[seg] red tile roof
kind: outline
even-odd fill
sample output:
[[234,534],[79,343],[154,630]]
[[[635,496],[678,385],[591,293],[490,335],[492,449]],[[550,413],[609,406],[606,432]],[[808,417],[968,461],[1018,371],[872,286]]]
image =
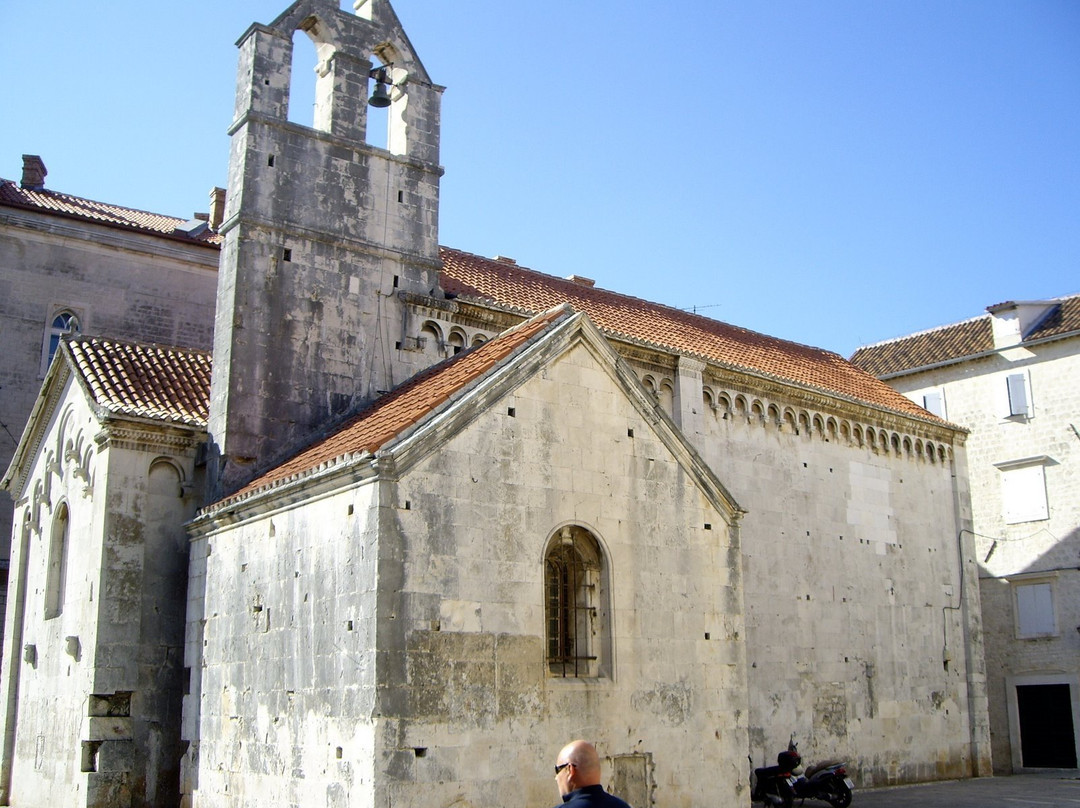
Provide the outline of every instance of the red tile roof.
[[879,377],[911,369],[937,364],[954,358],[982,353],[993,348],[993,341],[990,317],[986,315],[975,319],[927,331],[874,345],[861,347],[851,357],[852,363]]
[[206,429],[210,392],[211,358],[209,353],[203,352],[80,336],[65,340],[63,349],[69,351],[81,381],[97,405],[117,414],[164,420]]
[[193,236],[179,229],[187,223],[184,219],[131,209],[47,190],[34,190],[23,188],[14,182],[0,178],[0,206],[19,208],[57,215],[169,238],[216,247],[220,246],[222,239],[220,235],[206,227]]
[[[994,348],[991,315],[987,314],[965,321],[859,348],[851,358],[851,362],[880,378],[986,353]],[[1046,339],[1080,332],[1080,294],[1058,299],[1052,309],[1024,335],[1024,342]],[[987,309],[1007,308],[1009,304],[995,304]]]
[[530,270],[502,260],[489,259],[452,249],[441,248],[443,291],[463,297],[488,301],[526,313],[534,313],[567,302],[577,311],[585,312],[601,330],[616,338],[620,337],[695,356],[717,364],[762,375],[931,421],[937,419],[878,379],[832,352],[782,340],[695,314]]
[[418,374],[362,411],[326,438],[315,443],[222,501],[218,505],[239,499],[257,490],[272,486],[348,456],[373,453],[435,411],[445,402],[482,377],[498,364],[554,325],[573,314],[567,307],[558,307],[535,317],[470,350],[458,354]]

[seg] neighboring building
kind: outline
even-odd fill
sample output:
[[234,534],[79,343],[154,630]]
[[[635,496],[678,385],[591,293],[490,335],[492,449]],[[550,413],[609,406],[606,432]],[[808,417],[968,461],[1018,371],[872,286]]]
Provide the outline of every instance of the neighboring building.
[[1080,295],[1057,299],[1000,303],[987,308],[988,314],[963,322],[862,348],[851,360],[942,417],[969,429],[968,460],[983,612],[994,767],[999,774],[1046,767],[1076,768],[1080,749]]
[[[636,807],[748,803],[748,750],[760,766],[796,735],[807,758],[845,756],[861,786],[990,773],[990,742],[963,432],[836,355],[597,288],[587,277],[559,278],[438,245],[439,95],[386,0],[361,0],[351,15],[331,0],[299,0],[270,25],[253,25],[242,38],[209,391],[201,360],[184,369],[181,350],[83,337],[60,349],[3,483],[16,499],[15,581],[5,629],[4,704],[0,802],[11,804],[250,806],[552,804],[552,756],[572,736],[597,741],[609,783]],[[287,122],[293,36],[311,36],[320,59],[314,127]],[[177,619],[171,545],[182,526],[189,536],[183,669],[175,667]],[[390,104],[388,149],[367,143],[365,98],[378,83]],[[205,475],[210,494],[193,520],[193,489]],[[75,508],[95,515],[70,542]]]
[[[195,219],[189,221],[87,200],[45,189],[46,168],[40,157],[24,154],[21,182],[0,179],[0,352],[0,466],[7,469],[62,334],[79,333],[210,350],[220,242],[211,221]],[[12,501],[0,496],[0,598],[5,593],[12,522]],[[220,217],[224,193],[218,188],[211,198],[211,216]]]
[[[183,524],[196,514],[202,485],[194,459],[204,439],[211,364],[208,354],[75,336],[60,343],[13,465],[20,476],[5,485],[26,494],[16,530],[15,561],[0,683],[5,731],[0,746],[0,794],[4,805],[174,805],[182,749],[178,711],[183,689],[183,622],[186,602],[187,538]],[[145,798],[132,803],[133,791]]]

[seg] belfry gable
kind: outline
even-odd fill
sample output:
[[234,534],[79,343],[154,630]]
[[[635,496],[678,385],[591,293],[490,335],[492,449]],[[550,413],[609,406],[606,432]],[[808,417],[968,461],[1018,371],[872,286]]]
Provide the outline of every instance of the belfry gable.
[[342,11],[334,0],[298,0],[276,18],[268,27],[289,38],[296,30],[303,30],[321,47],[327,48],[329,53],[341,51],[366,55],[374,53],[384,58],[384,62],[393,61],[395,66],[417,80],[430,83],[428,75],[400,22],[399,18],[388,0],[358,0],[355,14]]

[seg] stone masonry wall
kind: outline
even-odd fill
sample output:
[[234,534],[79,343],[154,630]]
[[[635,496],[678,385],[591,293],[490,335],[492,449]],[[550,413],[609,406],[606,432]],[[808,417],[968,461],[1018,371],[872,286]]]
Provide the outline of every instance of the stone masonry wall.
[[316,804],[337,807],[372,805],[375,709],[376,560],[379,490],[370,483],[265,516],[236,527],[198,536],[192,543],[186,664],[192,671],[192,694],[185,699],[185,737],[192,741],[185,763],[185,804],[194,808]]
[[967,776],[988,769],[983,662],[977,610],[969,628],[970,612],[978,597],[969,536],[964,536],[966,490],[956,476],[954,432],[909,420],[844,410],[831,401],[798,399],[777,389],[711,373],[680,360],[677,373],[663,370],[663,365],[641,366],[658,390],[673,389],[675,416],[748,514],[742,520],[747,616],[750,748],[755,761],[772,761],[794,733],[806,761],[837,757],[848,760],[858,786]]
[[[185,600],[187,540],[183,525],[195,513],[194,436],[181,430],[170,433],[124,429],[113,423],[106,434],[78,387],[69,384],[45,429],[39,453],[18,504],[12,596],[7,615],[3,675],[4,688],[3,781],[12,805],[33,804],[168,808],[179,803],[181,656]],[[67,509],[67,541],[56,542]],[[50,567],[62,569],[58,584],[50,581]]]
[[[43,445],[30,476],[27,495],[19,501],[12,567],[12,597],[8,603],[3,663],[4,709],[3,785],[7,787],[8,804],[60,805],[75,803],[85,805],[89,793],[86,775],[81,772],[82,749],[80,739],[88,739],[87,693],[91,693],[95,671],[98,606],[102,568],[100,548],[103,508],[83,493],[97,469],[96,452],[90,450],[88,463],[83,457],[97,431],[95,419],[80,395],[71,396],[72,406],[56,409],[46,428]],[[46,592],[53,531],[65,506],[68,514],[68,541],[60,613],[46,618]],[[78,457],[65,457],[64,446],[69,441],[79,448]]]

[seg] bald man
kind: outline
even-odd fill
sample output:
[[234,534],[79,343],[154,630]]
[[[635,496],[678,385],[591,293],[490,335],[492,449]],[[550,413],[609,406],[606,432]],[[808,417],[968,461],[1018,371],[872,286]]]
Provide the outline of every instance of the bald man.
[[601,776],[599,755],[592,744],[583,740],[575,740],[564,747],[559,753],[555,766],[556,781],[563,801],[561,808],[631,808],[626,802],[613,795],[606,793],[600,784]]

